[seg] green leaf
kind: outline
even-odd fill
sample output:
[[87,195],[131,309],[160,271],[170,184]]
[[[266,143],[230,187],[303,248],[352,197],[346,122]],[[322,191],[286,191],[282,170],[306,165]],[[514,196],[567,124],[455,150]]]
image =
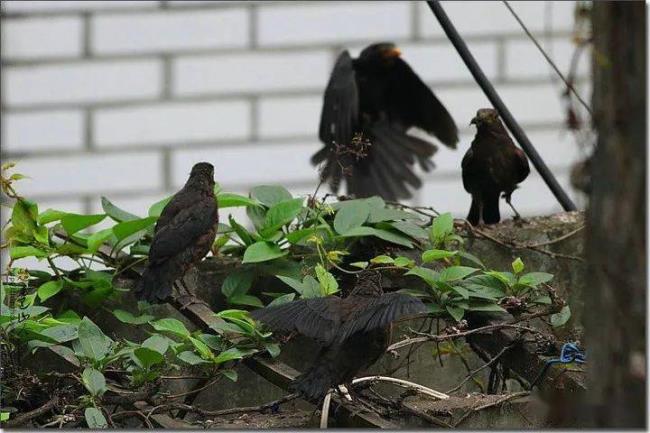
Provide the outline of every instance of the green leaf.
[[108,424],[104,416],[100,410],[94,407],[87,407],[84,412],[84,416],[87,424],[89,428],[94,429],[103,429],[108,428]]
[[283,226],[290,223],[300,212],[303,208],[303,198],[297,198],[278,203],[272,206],[266,213],[264,224],[260,232],[260,236],[267,237],[271,235]]
[[257,201],[239,194],[234,194],[230,192],[222,192],[217,195],[217,202],[219,205],[219,209],[224,209],[229,207],[252,206],[258,206],[261,204]]
[[411,222],[407,221],[400,221],[389,224],[397,230],[415,239],[427,239],[428,235],[427,231],[415,224]]
[[452,318],[458,322],[459,321],[463,318],[465,311],[464,309],[459,307],[448,305],[446,307],[447,312],[451,315]]
[[172,340],[162,335],[155,334],[148,338],[142,343],[142,347],[150,349],[155,351],[162,355],[166,353]]
[[370,212],[370,207],[367,202],[360,200],[353,200],[348,202],[342,202],[340,207],[334,219],[333,225],[336,232],[342,235],[348,233],[351,229],[358,228],[367,220]]
[[422,257],[422,263],[426,263],[451,257],[458,255],[458,251],[451,251],[436,249],[432,249],[423,252]]
[[177,359],[178,358],[186,363],[190,365],[195,365],[207,363],[210,362],[205,360],[191,351],[183,351],[177,355]]
[[509,272],[489,271],[488,271],[484,273],[487,275],[495,278],[502,282],[505,286],[509,287],[515,284],[516,280],[513,274]]
[[292,301],[295,297],[295,293],[289,293],[278,297],[268,304],[269,307],[274,306],[282,305]]
[[439,276],[438,272],[432,270],[432,269],[421,267],[414,267],[404,275],[414,275],[419,277],[429,284],[433,286],[435,282],[439,280]]
[[219,370],[223,375],[233,382],[237,382],[238,378],[238,374],[236,370],[230,369],[221,369],[223,370]]
[[90,235],[87,239],[88,251],[91,253],[95,253],[104,242],[110,238],[113,234],[113,228],[107,228],[109,229],[104,229],[94,233]]
[[410,268],[414,266],[415,266],[415,264],[414,260],[410,259],[407,257],[402,256],[398,256],[394,261],[394,265],[400,267],[406,267]]
[[238,348],[231,348],[219,354],[214,360],[215,364],[220,364],[231,360],[238,359],[242,359],[244,355]]
[[283,251],[274,243],[263,241],[259,241],[247,247],[244,253],[242,263],[257,263],[272,260],[284,256],[289,253],[287,251]]
[[278,185],[260,185],[252,188],[250,192],[250,196],[268,207],[271,207],[283,201],[292,199],[292,196],[286,188]]
[[37,221],[39,225],[47,224],[54,221],[58,221],[68,213],[66,212],[52,209],[48,209],[38,215]]
[[465,278],[467,276],[479,270],[480,269],[470,267],[460,266],[453,266],[443,269],[440,273],[438,278],[442,281],[454,281]]
[[571,316],[571,312],[570,307],[567,305],[562,308],[560,312],[550,316],[550,322],[553,327],[560,327],[567,323]]
[[431,236],[431,240],[436,243],[440,243],[449,235],[453,233],[453,218],[451,213],[444,213],[435,218],[432,223],[430,232]]
[[[378,207],[370,209],[370,213],[367,222],[370,223],[375,223],[387,221],[396,221],[408,219],[419,219],[419,217],[409,212],[400,209],[390,208],[381,208]],[[425,233],[425,239],[426,237],[426,231]]]
[[547,295],[543,295],[536,298],[531,301],[532,303],[539,304],[550,305],[552,302],[551,297]]
[[128,237],[138,232],[146,230],[147,228],[155,223],[158,217],[146,217],[146,218],[131,220],[119,223],[112,228],[113,233],[119,242]]
[[35,240],[44,245],[49,246],[49,232],[47,227],[45,226],[39,226],[34,230],[33,235]]
[[350,266],[356,267],[361,269],[365,269],[368,267],[369,263],[370,262],[364,261],[360,261],[362,262],[356,262],[350,263]]
[[250,245],[254,242],[251,236],[245,228],[235,221],[231,214],[229,216],[229,223],[230,225],[239,237],[244,243],[246,245]]
[[100,396],[107,391],[106,380],[103,374],[99,371],[93,368],[86,368],[83,372],[81,377],[83,383],[86,388],[91,394],[93,396]]
[[318,280],[320,284],[321,293],[324,297],[330,295],[339,291],[338,283],[333,275],[328,271],[321,265],[317,264],[315,268],[316,275]]
[[163,362],[164,358],[162,354],[155,350],[145,347],[141,347],[134,350],[134,355],[140,362],[143,368],[148,369],[152,366]]
[[473,311],[494,312],[507,312],[507,310],[506,310],[497,304],[493,303],[483,303],[485,304],[480,304],[470,305],[470,306],[469,310]]
[[4,422],[10,419],[10,412],[0,412],[0,422]]
[[280,348],[279,344],[275,343],[267,343],[266,345],[265,343],[265,348],[272,358],[276,358],[280,353]]
[[250,295],[244,294],[236,294],[228,298],[228,302],[231,304],[240,305],[247,305],[262,308],[260,307],[265,307],[261,301],[258,297]]
[[517,274],[523,271],[524,267],[524,264],[522,260],[519,257],[513,261],[511,265],[514,273]]
[[378,229],[371,227],[362,226],[351,229],[341,236],[346,237],[373,236],[389,242],[404,246],[408,248],[412,248],[413,246],[412,242],[407,238],[401,235],[382,229]]
[[139,219],[140,217],[128,212],[123,210],[116,206],[105,197],[101,196],[101,202],[102,208],[107,215],[114,220],[119,223],[121,222]]
[[465,288],[461,286],[451,286],[451,289],[462,296],[463,299],[469,299],[469,291]]
[[161,214],[166,205],[170,202],[173,197],[173,195],[168,197],[167,197],[157,202],[150,207],[148,211],[148,216],[155,217],[159,217]]
[[79,361],[73,350],[66,346],[60,345],[54,345],[49,347],[49,349],[58,355],[63,358],[71,364],[79,367],[80,365]]
[[392,257],[385,255],[381,255],[371,259],[370,262],[374,264],[392,264],[394,263],[394,259]]
[[178,336],[182,338],[190,338],[190,333],[187,329],[183,323],[176,319],[172,318],[164,318],[150,323],[156,331],[163,332],[168,332]]
[[548,273],[540,272],[532,272],[523,275],[519,278],[518,283],[522,285],[530,286],[531,287],[535,287],[542,283],[545,283],[553,279],[553,275]]
[[63,280],[51,280],[41,285],[37,290],[37,294],[42,303],[62,290],[63,286]]
[[297,244],[301,241],[309,236],[316,234],[327,229],[327,226],[323,225],[319,225],[321,226],[307,228],[289,232],[285,236],[288,241],[293,244]]
[[465,251],[458,251],[458,255],[463,259],[472,263],[473,264],[478,265],[481,269],[485,269],[485,266],[481,260],[477,257]]
[[81,321],[78,328],[79,341],[84,355],[93,360],[99,361],[105,358],[110,351],[112,340],[105,335],[98,326],[93,323],[89,318],[85,317]]
[[243,269],[239,269],[229,274],[224,280],[221,287],[221,291],[227,299],[236,295],[245,295],[251,287],[255,274],[249,270]]
[[39,334],[58,342],[56,343],[61,343],[73,340],[78,338],[78,333],[77,326],[67,324],[63,325],[54,326],[43,330]]
[[209,360],[213,358],[213,356],[212,352],[208,346],[203,342],[193,337],[189,337],[190,341],[202,358],[205,359]]
[[16,259],[33,256],[39,258],[47,257],[48,253],[38,248],[31,246],[14,246],[10,248],[9,254],[11,259]]
[[139,325],[147,323],[153,319],[154,319],[154,316],[146,314],[142,315],[136,317],[131,313],[127,311],[119,309],[117,309],[112,312],[115,317],[120,321],[124,323],[131,324]]
[[36,220],[38,216],[38,209],[36,204],[30,201],[23,199],[18,199],[15,203],[13,207],[11,221],[12,219],[12,225],[18,230],[26,234],[31,236],[36,227]]
[[85,215],[75,214],[69,213],[61,218],[61,223],[64,229],[69,236],[93,225],[97,224],[106,218],[106,214]]

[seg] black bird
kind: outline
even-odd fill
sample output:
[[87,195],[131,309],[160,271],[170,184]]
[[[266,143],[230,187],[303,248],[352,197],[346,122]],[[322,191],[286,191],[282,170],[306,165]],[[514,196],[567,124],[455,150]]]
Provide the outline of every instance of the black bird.
[[152,302],[162,302],[171,295],[174,282],[183,276],[193,265],[197,263],[209,252],[216,234],[218,219],[218,210],[214,192],[214,168],[210,163],[200,162],[193,166],[189,179],[181,190],[177,192],[163,210],[156,224],[153,239],[150,248],[148,265],[136,288],[136,297]]
[[[412,172],[416,160],[426,172],[435,166],[430,159],[438,149],[434,144],[407,134],[408,129],[415,126],[435,136],[448,147],[455,148],[458,141],[457,127],[446,109],[405,61],[400,56],[401,52],[391,43],[378,43],[366,47],[356,59],[351,58],[347,50],[338,57],[325,92],[318,136],[325,146],[311,157],[312,164],[317,165],[326,160],[321,172],[321,179],[329,182],[331,188],[336,194],[342,177],[346,179],[348,193],[360,197],[378,195],[388,200],[406,199],[413,195],[408,187],[421,188],[421,180]],[[352,140],[359,133],[371,143],[368,149],[360,149],[359,140]]]
[[326,395],[329,389],[341,384],[349,384],[356,374],[372,365],[384,352],[388,342],[388,324],[401,317],[427,311],[425,305],[418,299],[409,295],[397,293],[384,294],[381,285],[381,275],[375,272],[365,272],[359,279],[353,290],[347,298],[340,298],[336,296],[298,300],[283,305],[256,310],[251,313],[252,317],[264,323],[273,330],[286,332],[295,331],[317,341],[322,347],[314,363],[308,371],[296,378],[292,385],[293,389],[309,400],[318,401]]
[[481,219],[487,224],[494,224],[500,222],[499,203],[499,197],[501,193],[513,210],[518,219],[519,215],[511,203],[511,194],[517,188],[517,184],[525,180],[530,171],[529,163],[523,151],[516,147],[501,121],[496,110],[487,108],[477,110],[477,115],[471,120],[470,124],[476,124],[477,132],[470,148],[465,155],[462,161],[462,177],[465,190],[472,195],[472,201],[467,220],[473,225],[478,225]]

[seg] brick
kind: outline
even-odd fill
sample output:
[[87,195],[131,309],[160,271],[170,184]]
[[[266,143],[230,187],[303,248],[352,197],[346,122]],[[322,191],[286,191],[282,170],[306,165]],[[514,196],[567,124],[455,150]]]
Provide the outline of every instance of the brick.
[[30,105],[105,102],[156,97],[160,94],[162,85],[162,70],[159,60],[134,60],[133,61],[91,62],[37,66],[6,67],[3,76],[3,93],[5,105],[14,106],[23,106]]
[[172,180],[175,188],[182,186],[186,180],[193,164],[202,161],[211,162],[215,167],[215,178],[226,190],[265,183],[282,184],[294,182],[305,182],[318,179],[316,170],[310,163],[308,158],[321,147],[318,143],[283,145],[256,144],[233,147],[225,147],[218,149],[200,149],[175,152],[172,157],[172,165],[173,169]]
[[259,133],[261,138],[271,138],[293,136],[303,136],[307,135],[312,136],[316,139],[319,126],[321,108],[322,106],[322,96],[297,97],[277,97],[262,98],[259,102]]
[[[473,78],[467,68],[454,48],[449,43],[439,44],[432,44],[400,44],[399,48],[403,53],[402,57],[424,81],[430,82],[443,81],[462,81],[473,82]],[[468,43],[469,48],[486,75],[492,79],[497,76],[497,47],[494,42]]]
[[299,89],[322,90],[326,84],[331,66],[330,55],[325,51],[308,51],[295,53],[266,53],[260,52],[241,54],[210,56],[182,56],[173,62],[173,92],[177,95],[193,95],[207,93],[260,92]]
[[49,17],[47,18],[19,19],[4,19],[2,23],[2,55],[4,60],[17,60],[34,58],[43,59],[79,56],[82,52],[82,23],[78,17]]
[[[558,80],[559,78],[530,39],[522,39],[520,40],[509,40],[506,44],[506,65],[505,70],[507,78],[542,78]],[[567,77],[576,46],[569,38],[556,38],[549,40],[542,38],[539,42],[563,74]],[[582,77],[589,76],[591,72],[591,56],[588,48],[583,50],[580,56],[576,70],[576,77]]]
[[93,154],[65,157],[32,158],[18,159],[17,170],[31,178],[23,181],[20,191],[27,196],[44,196],[76,194],[108,195],[115,192],[158,189],[162,187],[162,159],[160,155],[153,153],[122,153],[118,154]]
[[77,110],[58,110],[54,111],[27,112],[23,113],[6,112],[2,113],[2,137],[3,151],[7,153],[16,153],[46,151],[62,149],[81,149],[83,145],[84,128],[82,112]]
[[13,13],[55,12],[86,11],[90,11],[120,9],[147,9],[156,8],[160,5],[158,1],[148,0],[135,0],[121,1],[110,0],[96,1],[56,0],[58,1],[44,0],[27,1],[19,0],[6,0],[2,2],[2,12]]
[[[507,9],[503,3],[499,2],[473,1],[446,1],[441,4],[454,25],[462,36],[471,36],[505,34],[524,34],[519,24]],[[509,3],[529,29],[536,34],[544,31],[547,24],[551,31],[570,31],[573,26],[573,19],[574,1],[527,1]],[[423,36],[428,37],[444,37],[444,33],[425,1],[419,3],[419,27]]]
[[258,37],[261,46],[318,44],[336,42],[348,43],[356,40],[373,41],[408,37],[410,33],[410,4],[392,2],[349,2],[342,4],[321,3],[302,5],[270,5],[260,7],[258,14]]
[[98,54],[109,54],[161,52],[188,49],[223,48],[238,48],[246,46],[248,42],[248,15],[245,9],[224,9],[226,10],[176,11],[155,13],[121,14],[99,15],[93,18],[92,27],[92,51]]
[[125,146],[133,144],[154,145],[168,143],[244,138],[248,136],[250,128],[250,104],[245,101],[230,101],[228,102],[202,102],[147,105],[123,108],[97,110],[93,117],[95,142],[100,146]]

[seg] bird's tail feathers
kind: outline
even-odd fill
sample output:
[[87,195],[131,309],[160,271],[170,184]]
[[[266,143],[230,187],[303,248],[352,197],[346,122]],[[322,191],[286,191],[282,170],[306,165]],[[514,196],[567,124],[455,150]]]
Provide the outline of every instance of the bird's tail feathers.
[[136,297],[141,300],[145,300],[151,303],[158,303],[163,301],[171,295],[172,291],[172,286],[175,279],[173,275],[168,271],[166,266],[160,266],[156,267],[150,266],[145,270],[136,287],[135,292]]
[[307,399],[313,401],[317,401],[323,398],[331,387],[337,385],[332,383],[333,379],[333,375],[331,371],[331,367],[329,362],[322,362],[316,364],[307,372],[297,377],[290,386],[291,390],[299,393]]

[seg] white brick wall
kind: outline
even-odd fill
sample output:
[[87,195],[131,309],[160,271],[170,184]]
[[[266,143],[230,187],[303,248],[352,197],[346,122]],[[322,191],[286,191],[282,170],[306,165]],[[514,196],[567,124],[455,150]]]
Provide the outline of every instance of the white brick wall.
[[248,17],[245,9],[229,9],[222,11],[177,11],[156,13],[116,14],[98,16],[93,19],[91,36],[93,52],[99,55],[108,54],[163,52],[187,49],[218,48],[242,48],[248,44]]
[[[334,59],[344,47],[356,56],[367,43],[387,40],[397,42],[405,58],[447,106],[462,133],[457,151],[441,147],[435,158],[437,169],[424,175],[425,185],[410,203],[430,204],[464,217],[470,203],[460,181],[460,162],[476,131],[467,124],[478,108],[490,106],[424,2],[353,2],[87,1],[47,1],[2,1],[2,159],[17,160],[18,170],[32,177],[19,183],[20,192],[49,206],[80,212],[100,212],[99,196],[103,194],[127,210],[144,216],[149,205],[176,190],[185,180],[192,164],[203,159],[215,164],[217,180],[226,188],[244,194],[253,184],[282,182],[294,193],[311,193],[317,182],[317,174],[308,159],[319,147],[317,133],[322,97]],[[563,90],[547,64],[500,1],[468,2],[445,1],[443,5],[478,61],[561,183],[568,186],[569,167],[580,153],[571,134],[564,127]],[[574,49],[571,37],[574,2],[510,2],[565,74]],[[558,205],[535,171],[514,196],[515,203],[526,216],[560,210]],[[578,88],[588,100],[590,52],[584,52],[578,68]],[[228,210],[236,216],[243,217],[241,210]],[[504,216],[511,212],[503,205]]]

